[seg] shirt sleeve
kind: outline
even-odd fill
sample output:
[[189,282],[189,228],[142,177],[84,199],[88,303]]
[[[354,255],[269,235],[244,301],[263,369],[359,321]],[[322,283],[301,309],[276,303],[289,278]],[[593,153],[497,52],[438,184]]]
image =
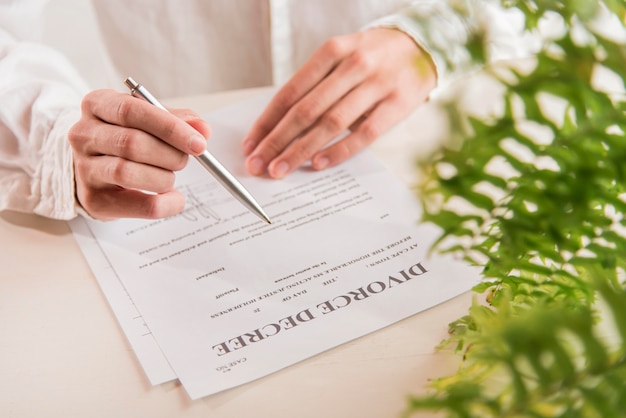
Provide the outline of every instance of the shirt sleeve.
[[366,28],[381,27],[391,27],[403,31],[415,41],[432,59],[438,74],[438,90],[448,85],[457,79],[479,68],[478,64],[471,56],[467,47],[472,38],[482,39],[486,61],[517,58],[528,54],[521,41],[523,26],[522,16],[513,11],[505,10],[498,6],[496,2],[485,0],[422,0],[411,2],[411,5],[395,14],[383,17],[369,24]]
[[14,30],[5,22],[12,22],[15,28],[37,28],[36,12],[41,10],[45,2],[20,0],[12,6],[5,1],[0,8],[0,94],[0,194],[0,210],[11,210],[35,214],[58,219],[71,219],[77,215],[77,204],[75,200],[72,153],[67,138],[67,132],[80,116],[80,101],[88,88],[71,64],[58,52],[34,41],[21,38],[20,30]]

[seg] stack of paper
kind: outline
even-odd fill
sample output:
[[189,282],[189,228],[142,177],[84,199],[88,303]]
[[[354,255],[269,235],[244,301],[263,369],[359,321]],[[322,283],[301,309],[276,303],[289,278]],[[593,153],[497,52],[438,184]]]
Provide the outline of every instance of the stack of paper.
[[208,149],[250,190],[274,222],[269,226],[241,205],[193,160],[178,176],[177,186],[187,197],[187,207],[181,215],[159,220],[125,220],[102,223],[81,218],[71,221],[72,230],[95,275],[151,382],[155,385],[178,377],[192,399],[199,398],[257,379],[326,350],[386,326],[460,294],[476,283],[478,271],[447,257],[426,255],[438,231],[431,225],[418,225],[420,210],[415,197],[367,151],[337,167],[319,172],[304,168],[279,181],[252,177],[245,172],[239,143],[268,98],[262,97],[206,115],[213,132]]

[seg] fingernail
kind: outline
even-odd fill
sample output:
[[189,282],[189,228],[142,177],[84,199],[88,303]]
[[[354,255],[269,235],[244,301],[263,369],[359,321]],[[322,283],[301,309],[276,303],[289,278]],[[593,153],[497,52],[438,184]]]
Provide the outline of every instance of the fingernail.
[[281,178],[285,176],[289,171],[290,167],[288,163],[284,161],[281,161],[273,166],[271,171],[272,177],[279,178]]
[[324,157],[322,157],[315,159],[313,163],[314,169],[319,170],[325,169],[325,168],[329,166],[330,162],[328,158]]
[[249,160],[248,167],[249,171],[254,175],[262,175],[265,170],[265,165],[263,161],[260,157],[255,157]]
[[190,147],[193,153],[195,154],[199,154],[203,152],[205,150],[206,146],[206,140],[202,135],[198,134],[194,134],[191,139]]

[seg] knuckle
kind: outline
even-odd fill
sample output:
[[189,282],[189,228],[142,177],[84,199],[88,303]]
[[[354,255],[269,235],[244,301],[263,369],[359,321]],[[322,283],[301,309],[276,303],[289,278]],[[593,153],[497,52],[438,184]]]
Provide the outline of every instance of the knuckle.
[[334,158],[335,162],[343,161],[347,159],[354,154],[355,150],[352,149],[348,141],[339,141],[333,149]]
[[163,209],[158,196],[153,197],[155,198],[150,199],[146,199],[145,205],[142,209],[144,213],[143,216],[148,219],[157,219],[162,217]]
[[128,175],[128,165],[127,161],[122,158],[116,158],[113,162],[107,165],[106,174],[107,178],[110,178],[113,183],[117,184],[121,184],[125,183]]
[[344,50],[343,43],[343,38],[338,36],[334,36],[336,37],[332,37],[325,42],[322,47],[322,50],[326,56],[327,56],[331,59],[337,59],[343,56]]
[[164,121],[163,128],[163,139],[166,140],[173,137],[176,131],[176,129],[178,125],[178,120],[176,119],[172,119],[168,118],[168,120]]
[[86,158],[74,158],[74,168],[76,173],[76,177],[81,177],[79,178],[85,177],[86,174],[89,173],[91,165]]
[[121,129],[113,140],[115,149],[117,149],[121,155],[125,156],[132,155],[135,149],[137,140],[130,130],[125,129]]
[[80,147],[83,142],[84,137],[80,121],[71,127],[68,131],[67,137],[70,144],[72,148],[77,149]]
[[296,122],[299,126],[308,126],[320,117],[319,104],[314,101],[315,100],[310,99],[303,102],[297,106],[294,110],[294,118]]
[[102,200],[100,196],[100,191],[94,188],[90,187],[84,187],[79,191],[78,195],[78,199],[80,203],[83,208],[89,215],[95,219],[103,220],[107,220],[111,218],[106,217],[106,205]]
[[346,118],[342,113],[336,110],[333,110],[326,113],[322,118],[321,124],[327,128],[331,132],[338,132],[342,130],[347,127],[347,123]]
[[311,141],[303,141],[302,145],[296,151],[294,156],[298,164],[307,160],[311,157],[318,151],[319,147]]
[[99,194],[95,188],[87,187],[82,190],[81,197],[81,202],[85,208],[92,213],[96,210],[96,214],[99,207],[98,202]]
[[130,119],[130,117],[133,107],[130,100],[131,97],[123,97],[118,101],[116,109],[116,115],[119,122],[122,126],[127,126]]
[[291,162],[291,165],[298,165],[312,156],[317,149],[312,141],[303,140],[297,142],[297,144],[290,149],[288,154],[284,157]]
[[262,159],[268,160],[281,153],[285,147],[280,141],[276,140],[266,140],[262,142],[262,147],[260,150],[259,154],[266,157]]
[[362,122],[358,128],[358,131],[362,136],[365,140],[368,143],[372,142],[379,137],[383,133],[378,123],[370,119],[366,119],[366,120]]
[[173,188],[174,182],[173,176],[160,175],[158,179],[153,182],[151,189],[154,193],[161,194],[165,193]]
[[352,66],[362,70],[369,71],[374,67],[374,61],[370,54],[363,50],[356,50],[350,55],[349,60],[349,64]]
[[176,178],[174,173],[171,171],[166,171],[163,176],[160,187],[159,193],[163,193],[170,190],[174,187]]
[[92,113],[92,109],[97,102],[97,98],[99,94],[99,91],[91,91],[84,96],[81,102],[81,110],[83,114],[90,114]]

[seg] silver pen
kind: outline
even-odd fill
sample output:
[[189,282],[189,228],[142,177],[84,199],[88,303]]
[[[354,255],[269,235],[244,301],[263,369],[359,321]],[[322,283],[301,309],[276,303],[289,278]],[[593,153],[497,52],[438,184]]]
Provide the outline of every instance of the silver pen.
[[[257,215],[267,223],[271,225],[271,220],[253,197],[235,177],[213,156],[206,150],[202,154],[196,157],[200,164],[212,174],[229,192],[251,211]],[[163,110],[168,111],[144,86],[138,83],[129,76],[124,83],[130,90],[132,95],[143,99],[155,106]]]

